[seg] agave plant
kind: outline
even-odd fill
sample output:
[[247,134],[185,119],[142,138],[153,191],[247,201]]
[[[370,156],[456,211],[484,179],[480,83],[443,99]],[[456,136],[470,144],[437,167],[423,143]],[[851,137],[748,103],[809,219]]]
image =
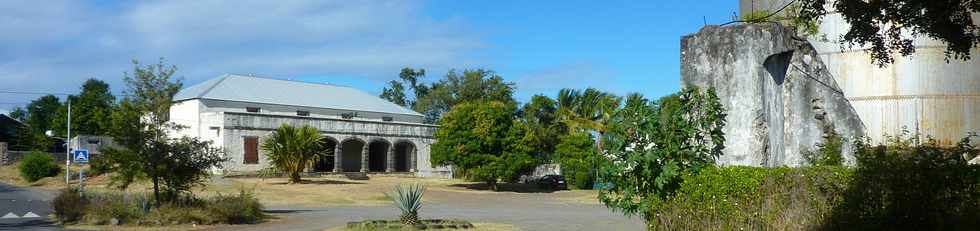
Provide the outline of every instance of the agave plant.
[[404,186],[403,185],[395,186],[393,191],[384,194],[393,200],[394,204],[401,210],[400,222],[403,224],[413,225],[419,223],[418,213],[422,204],[422,197],[426,187],[420,183],[417,184]]

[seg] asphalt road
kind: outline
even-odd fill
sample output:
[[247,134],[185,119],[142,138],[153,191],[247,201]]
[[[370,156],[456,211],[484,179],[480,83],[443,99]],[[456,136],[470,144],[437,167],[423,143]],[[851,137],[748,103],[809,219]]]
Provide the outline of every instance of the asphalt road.
[[[477,223],[483,222],[511,224],[522,230],[553,230],[557,231],[592,230],[626,231],[631,230],[645,230],[643,220],[637,217],[628,218],[619,213],[613,212],[604,206],[597,204],[586,204],[557,200],[551,195],[544,193],[519,194],[515,193],[489,193],[481,194],[438,191],[426,191],[427,201],[420,212],[421,219],[437,218],[462,219]],[[257,225],[225,227],[217,230],[238,231],[266,230],[291,231],[321,230],[344,225],[348,222],[369,219],[397,219],[399,212],[394,206],[331,206],[319,208],[283,207],[269,208],[268,212],[281,219]]]
[[64,230],[48,219],[48,215],[52,212],[50,202],[53,197],[51,193],[43,191],[17,187],[4,183],[0,183],[0,230]]

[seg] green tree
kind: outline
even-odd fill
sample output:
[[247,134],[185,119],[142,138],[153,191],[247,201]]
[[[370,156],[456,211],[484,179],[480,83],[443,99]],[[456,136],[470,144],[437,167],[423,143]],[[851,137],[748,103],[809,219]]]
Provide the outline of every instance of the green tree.
[[594,143],[591,136],[587,133],[583,132],[572,132],[561,137],[560,142],[557,144],[555,154],[561,165],[562,174],[569,180],[569,184],[581,189],[586,189],[591,188],[594,181],[593,174],[594,166],[597,155],[595,154]]
[[[108,119],[115,105],[115,97],[111,94],[109,85],[101,80],[93,79],[89,79],[82,85],[80,94],[76,96],[69,96],[72,105],[72,134],[101,135],[108,135],[109,128],[110,123]],[[62,104],[59,108],[52,122],[52,131],[59,136],[65,136],[67,133],[66,129],[67,111],[67,104]]]
[[[903,56],[909,56],[915,52],[913,41],[914,36],[921,35],[944,42],[947,46],[945,54],[947,61],[951,58],[966,60],[970,59],[970,50],[980,44],[980,28],[975,24],[971,14],[980,12],[980,1],[971,0],[832,0],[831,10],[841,15],[845,22],[850,25],[840,40],[841,45],[867,47],[873,63],[883,67],[894,62],[893,53],[899,53]],[[828,0],[802,0],[799,16],[803,20],[818,20],[828,14],[828,10],[823,7],[828,4]]]
[[210,170],[220,167],[225,160],[221,154],[221,150],[212,147],[211,142],[185,137],[175,139],[167,135],[172,131],[183,128],[168,121],[169,109],[173,97],[182,85],[181,81],[172,79],[177,67],[164,65],[162,58],[159,63],[143,66],[134,60],[134,70],[132,74],[127,73],[124,77],[128,94],[112,114],[110,134],[121,148],[105,147],[100,163],[93,163],[112,174],[110,179],[112,184],[121,188],[126,188],[137,179],[148,178],[152,183],[156,206],[160,206],[162,200],[171,200],[206,179]]
[[434,135],[437,141],[431,147],[432,153],[430,161],[434,165],[452,165],[461,175],[486,182],[492,190],[497,190],[497,181],[501,180],[510,181],[534,168],[537,161],[528,154],[532,148],[526,143],[529,139],[527,128],[520,123],[514,123],[513,116],[516,109],[511,105],[495,101],[464,103],[456,106],[448,112],[440,123],[441,127]]
[[603,92],[593,88],[589,88],[583,91],[568,89],[563,89],[559,91],[558,104],[558,111],[560,120],[568,127],[569,132],[588,131],[597,133],[596,140],[596,153],[604,153],[605,148],[604,143],[604,138],[611,127],[612,120],[623,99],[611,93]]
[[321,136],[318,130],[311,126],[306,126],[299,128],[291,126],[283,123],[281,126],[262,142],[261,148],[266,151],[266,156],[270,159],[270,163],[277,168],[289,174],[290,179],[290,183],[301,183],[300,175],[304,170],[316,157],[325,154],[320,152],[322,143]]
[[609,136],[609,154],[611,158],[609,165],[603,166],[603,180],[612,183],[609,188],[600,191],[600,200],[610,208],[623,211],[626,215],[641,214],[646,218],[651,218],[651,208],[660,201],[669,196],[679,187],[682,174],[694,173],[703,168],[713,164],[716,157],[720,156],[724,146],[724,136],[722,129],[725,124],[725,113],[712,88],[705,92],[693,87],[684,90],[678,94],[665,97],[654,103],[648,103],[636,94],[630,96],[625,107],[617,113],[615,126]]
[[29,103],[27,107],[27,116],[26,123],[31,129],[32,133],[37,134],[43,134],[48,130],[52,130],[52,120],[61,104],[57,96],[51,95],[45,95]]
[[32,150],[47,151],[51,146],[53,141],[44,133],[52,128],[52,119],[55,115],[57,110],[60,105],[58,97],[51,95],[46,95],[32,101],[27,105],[26,110],[18,108],[15,111],[14,116],[26,124],[27,126],[17,131],[16,143],[12,144],[11,149],[20,150]]
[[557,115],[557,103],[552,99],[543,95],[536,95],[532,97],[531,101],[524,105],[519,112],[519,116],[520,122],[527,124],[529,132],[533,134],[533,139],[532,143],[534,155],[542,159],[546,160],[550,159],[550,155],[555,152],[555,146],[558,142],[561,135],[561,125],[558,120]]
[[[417,99],[421,98],[428,93],[428,88],[425,84],[421,83],[425,76],[425,70],[421,69],[403,68],[399,74],[400,81],[393,80],[388,82],[388,87],[385,87],[382,91],[381,98],[385,99],[396,104],[414,109]],[[409,98],[409,96],[405,93],[406,89],[405,84],[413,93],[413,97]]]
[[385,87],[382,91],[380,98],[384,99],[401,106],[406,106],[408,105],[405,93],[404,86],[401,82],[393,80],[388,82],[388,87]]
[[10,111],[9,114],[10,117],[21,122],[25,122],[27,120],[28,116],[28,115],[27,111],[20,107],[16,107]]
[[442,115],[450,110],[456,105],[469,102],[490,101],[497,101],[512,107],[516,107],[516,100],[513,98],[514,84],[510,82],[505,82],[502,77],[489,70],[477,69],[475,70],[465,70],[461,73],[454,70],[449,71],[444,78],[434,83],[428,87],[421,87],[415,92],[423,92],[415,103],[414,110],[421,113],[426,116],[426,122],[435,123],[441,119]]

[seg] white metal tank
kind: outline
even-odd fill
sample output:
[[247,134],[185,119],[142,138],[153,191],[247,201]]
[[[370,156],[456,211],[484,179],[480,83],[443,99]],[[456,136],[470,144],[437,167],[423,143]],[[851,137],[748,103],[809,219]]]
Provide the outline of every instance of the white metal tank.
[[[980,132],[980,48],[974,47],[971,52],[972,60],[964,61],[952,59],[947,63],[944,52],[946,48],[944,43],[923,37],[914,39],[916,50],[912,56],[905,57],[895,54],[895,62],[882,69],[873,63],[863,47],[841,48],[838,39],[850,27],[839,14],[831,11],[820,23],[818,35],[809,39],[865,125],[867,134],[873,141],[880,142],[888,135],[896,135],[905,130],[934,138],[944,145],[953,145],[970,132]],[[752,11],[765,10],[772,13],[793,0],[740,0],[740,11],[743,16]],[[980,24],[980,14],[973,14],[974,23]]]

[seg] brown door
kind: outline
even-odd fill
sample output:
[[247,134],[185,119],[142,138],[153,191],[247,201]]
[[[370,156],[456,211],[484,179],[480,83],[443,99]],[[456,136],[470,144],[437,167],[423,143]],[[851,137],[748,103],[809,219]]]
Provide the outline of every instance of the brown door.
[[258,141],[257,137],[244,137],[244,164],[258,164],[258,145],[257,141]]

